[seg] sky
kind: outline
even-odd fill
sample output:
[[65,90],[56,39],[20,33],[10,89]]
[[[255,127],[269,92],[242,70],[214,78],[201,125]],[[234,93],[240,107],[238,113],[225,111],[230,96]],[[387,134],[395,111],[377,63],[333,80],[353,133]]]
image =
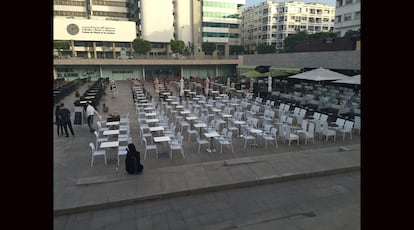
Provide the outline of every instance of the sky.
[[[305,3],[310,2],[325,3],[331,6],[335,6],[336,4],[336,0],[294,0],[299,2],[304,1]],[[246,0],[246,5],[245,3],[244,7],[250,6],[257,5],[262,2],[267,1],[265,0]],[[280,2],[284,2],[293,1],[291,0],[272,0],[275,1]]]

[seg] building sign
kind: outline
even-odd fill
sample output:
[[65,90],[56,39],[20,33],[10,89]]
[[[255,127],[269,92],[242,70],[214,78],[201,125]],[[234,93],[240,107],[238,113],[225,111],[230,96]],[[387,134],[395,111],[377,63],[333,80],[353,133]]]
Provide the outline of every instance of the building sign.
[[114,21],[96,20],[74,19],[63,19],[55,18],[53,21],[53,30],[54,40],[69,40],[92,41],[103,41],[126,42],[132,42],[136,37],[136,29],[135,22],[125,21]]

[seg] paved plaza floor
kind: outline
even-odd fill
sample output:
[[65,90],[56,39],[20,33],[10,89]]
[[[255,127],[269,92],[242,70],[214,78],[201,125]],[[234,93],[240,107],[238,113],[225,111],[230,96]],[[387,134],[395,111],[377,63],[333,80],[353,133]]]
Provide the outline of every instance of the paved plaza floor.
[[[53,141],[53,164],[54,196],[53,200],[54,212],[56,216],[97,209],[104,207],[113,207],[146,200],[188,195],[231,188],[256,185],[356,170],[360,170],[360,136],[354,134],[351,141],[348,136],[344,141],[338,137],[336,141],[330,140],[326,142],[315,137],[315,143],[304,144],[302,141],[299,146],[285,144],[280,139],[278,149],[269,144],[268,149],[264,149],[264,142],[258,141],[260,147],[254,148],[250,146],[245,149],[241,138],[233,138],[234,152],[223,146],[223,153],[215,152],[208,152],[203,149],[197,155],[197,144],[193,141],[188,141],[185,137],[184,146],[185,159],[177,152],[171,161],[166,151],[159,153],[159,159],[155,159],[155,154],[149,153],[146,160],[143,160],[143,148],[138,137],[137,115],[128,81],[116,81],[119,94],[115,97],[106,89],[106,95],[102,97],[97,109],[104,119],[109,114],[115,112],[124,117],[129,112],[132,141],[137,147],[141,154],[141,161],[144,166],[144,173],[136,175],[126,175],[123,157],[118,167],[115,153],[108,154],[108,164],[104,165],[103,159],[95,158],[94,166],[90,168],[91,154],[89,142],[95,143],[95,135],[90,133],[86,123],[79,125],[73,125],[76,136],[57,136],[55,126]],[[73,122],[75,97],[74,92],[62,100],[72,113]],[[145,83],[145,89],[155,96],[152,84]],[[87,83],[78,89],[81,94],[86,91]],[[109,111],[104,113],[101,108],[104,103],[108,106]],[[175,89],[170,88],[176,94]]]

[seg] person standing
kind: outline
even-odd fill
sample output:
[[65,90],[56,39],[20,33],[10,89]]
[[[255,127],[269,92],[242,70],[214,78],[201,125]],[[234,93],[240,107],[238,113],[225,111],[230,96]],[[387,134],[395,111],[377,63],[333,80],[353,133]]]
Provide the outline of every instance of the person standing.
[[90,132],[92,133],[96,130],[93,127],[93,120],[95,112],[99,117],[99,113],[96,110],[91,104],[89,101],[86,109],[87,116],[87,120]]
[[64,129],[66,136],[66,137],[70,137],[69,136],[67,128],[69,127],[70,130],[72,135],[74,136],[75,135],[73,130],[70,117],[71,113],[68,109],[64,107],[64,103],[61,103],[60,106],[59,113],[58,113]]
[[55,110],[55,123],[57,127],[57,134],[59,137],[62,133],[63,136],[63,127],[62,122],[59,115],[60,106],[58,105],[56,105]]

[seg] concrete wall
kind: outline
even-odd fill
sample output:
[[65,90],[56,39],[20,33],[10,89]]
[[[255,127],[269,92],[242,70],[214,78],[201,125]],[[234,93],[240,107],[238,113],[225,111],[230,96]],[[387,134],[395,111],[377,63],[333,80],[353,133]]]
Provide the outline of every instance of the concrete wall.
[[317,52],[309,52],[287,53],[263,54],[243,55],[243,65],[266,65],[280,67],[288,67],[311,68],[315,68],[322,67],[328,69],[360,70],[361,66],[361,52],[352,50],[353,51],[339,51]]

